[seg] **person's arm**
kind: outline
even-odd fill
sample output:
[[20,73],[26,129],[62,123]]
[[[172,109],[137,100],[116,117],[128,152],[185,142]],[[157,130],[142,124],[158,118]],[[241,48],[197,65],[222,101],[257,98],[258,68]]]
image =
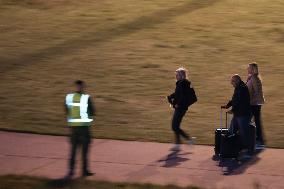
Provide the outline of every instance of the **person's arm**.
[[262,89],[262,85],[261,80],[257,79],[259,78],[254,78],[253,76],[252,81],[252,87],[254,92],[253,96],[257,96],[258,97],[263,95]]
[[173,104],[173,102],[175,98],[175,93],[170,94],[172,95],[167,96],[167,99],[170,104]]
[[[66,116],[67,118],[68,116],[68,106],[66,104],[66,99],[64,102],[64,112]],[[64,125],[63,128],[68,128],[68,126],[66,125]]]
[[228,104],[220,107],[223,108],[227,109],[233,106],[238,106],[239,102],[240,104],[241,89],[236,90],[235,88],[234,93],[231,100],[227,103]]
[[246,88],[240,87],[235,91],[235,92],[232,99],[232,103],[231,104],[236,107],[240,105],[242,100],[242,96],[243,98],[244,96],[245,91],[243,90]]
[[181,101],[183,97],[183,92],[182,83],[180,82],[178,82],[176,86],[175,93],[175,99],[174,104],[176,108],[179,106],[180,106]]
[[232,100],[230,100],[226,105],[222,105],[221,108],[223,109],[227,109],[231,107],[232,105]]
[[68,108],[66,104],[66,99],[64,102],[64,107],[65,115],[68,115]]
[[227,103],[226,107],[227,109],[231,107],[232,107],[232,100],[231,100]]
[[89,97],[88,102],[88,111],[90,115],[91,116],[95,116],[96,111],[93,101],[92,102],[91,97]]
[[246,85],[247,86],[249,91],[251,94],[252,96],[253,90],[253,83],[252,85],[253,82],[251,77],[247,82]]

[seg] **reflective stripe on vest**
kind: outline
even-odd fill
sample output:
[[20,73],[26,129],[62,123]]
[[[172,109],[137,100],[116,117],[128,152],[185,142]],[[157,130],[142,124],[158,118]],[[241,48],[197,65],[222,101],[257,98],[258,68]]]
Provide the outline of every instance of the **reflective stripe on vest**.
[[82,125],[86,125],[83,123],[89,123],[93,121],[93,119],[89,119],[88,112],[88,105],[89,95],[83,94],[81,95],[80,99],[80,103],[74,103],[74,98],[75,94],[68,94],[66,97],[66,104],[69,109],[71,109],[75,107],[78,107],[79,109],[78,115],[75,116],[77,117],[72,117],[72,116],[67,119],[67,122],[70,123],[78,123],[76,124],[71,124],[71,126],[80,126],[80,123],[82,123]]
[[94,120],[92,119],[68,119],[68,122],[73,123],[87,122],[91,122]]

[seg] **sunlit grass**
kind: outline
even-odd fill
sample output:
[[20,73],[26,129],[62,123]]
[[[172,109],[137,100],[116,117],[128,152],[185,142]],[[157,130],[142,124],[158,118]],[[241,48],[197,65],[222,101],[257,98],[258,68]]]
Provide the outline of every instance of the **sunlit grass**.
[[20,176],[10,175],[5,176],[0,176],[1,189],[19,189],[17,188],[26,189],[49,189],[53,188],[72,189],[76,188],[85,189],[141,189],[197,189],[200,187],[188,187],[184,188],[178,187],[173,185],[163,186],[148,184],[143,184],[115,183],[103,181],[95,181],[80,179],[70,181],[62,180],[55,180],[37,177]]
[[98,112],[93,133],[95,137],[131,140],[170,142],[173,138],[170,124],[172,111],[164,99],[175,87],[174,70],[181,65],[189,69],[189,77],[196,89],[199,99],[198,103],[191,108],[183,123],[183,127],[197,138],[199,144],[213,144],[214,129],[219,126],[219,107],[229,99],[233,90],[229,82],[230,74],[239,73],[245,81],[247,64],[252,61],[258,61],[263,79],[266,102],[263,111],[265,133],[269,146],[284,148],[283,112],[284,108],[283,74],[284,30],[284,2],[280,0],[273,1],[241,0],[237,1],[223,0],[171,0],[141,1],[135,0],[77,1],[55,0],[48,1],[32,0],[19,1],[15,0],[0,0],[0,71],[1,75],[0,92],[0,128],[52,134],[67,134],[63,107],[65,94],[72,91],[72,82],[76,79],[86,80],[89,93],[94,96]]

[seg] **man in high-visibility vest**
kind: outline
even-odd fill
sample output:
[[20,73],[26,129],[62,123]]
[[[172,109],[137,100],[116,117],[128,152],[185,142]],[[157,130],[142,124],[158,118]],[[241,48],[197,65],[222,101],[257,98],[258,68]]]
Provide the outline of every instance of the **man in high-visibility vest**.
[[92,102],[91,97],[87,94],[84,93],[85,84],[82,80],[75,81],[76,93],[67,94],[65,101],[66,112],[67,116],[67,123],[71,130],[71,135],[70,139],[71,145],[71,151],[69,165],[69,172],[67,176],[69,179],[74,175],[74,171],[76,152],[79,146],[82,145],[82,176],[92,176],[93,174],[88,169],[88,157],[89,145],[91,141],[90,127],[92,123],[94,114],[95,114],[95,109]]

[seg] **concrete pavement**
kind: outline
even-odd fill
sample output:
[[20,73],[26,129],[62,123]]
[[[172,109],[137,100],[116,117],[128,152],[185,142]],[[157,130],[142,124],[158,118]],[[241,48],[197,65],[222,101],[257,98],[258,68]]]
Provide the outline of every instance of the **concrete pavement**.
[[[267,149],[257,155],[252,159],[244,163],[240,163],[233,161],[227,161],[220,166],[218,161],[212,160],[213,150],[213,146],[207,146],[197,145],[191,146],[183,145],[181,151],[177,152],[169,151],[173,144],[167,144],[147,142],[123,141],[114,140],[94,139],[92,145],[90,153],[90,168],[97,174],[87,179],[112,181],[121,182],[127,182],[150,183],[166,185],[167,184],[173,184],[181,186],[194,185],[209,188],[248,189],[256,187],[271,189],[279,189],[284,188],[284,149]],[[0,175],[13,174],[18,174],[36,176],[42,176],[50,178],[62,178],[67,172],[67,165],[69,150],[68,138],[64,137],[5,132],[0,132]],[[79,177],[81,165],[78,161],[76,170]]]

